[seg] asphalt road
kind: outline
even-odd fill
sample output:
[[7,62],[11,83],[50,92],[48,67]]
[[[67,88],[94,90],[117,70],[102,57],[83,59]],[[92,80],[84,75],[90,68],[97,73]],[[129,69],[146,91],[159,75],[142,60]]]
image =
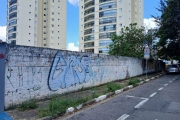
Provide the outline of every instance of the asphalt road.
[[58,120],[180,120],[180,76],[178,75],[166,75],[162,77],[148,83],[125,92],[117,96],[108,99],[104,101],[93,106],[89,107],[74,114],[65,117]]

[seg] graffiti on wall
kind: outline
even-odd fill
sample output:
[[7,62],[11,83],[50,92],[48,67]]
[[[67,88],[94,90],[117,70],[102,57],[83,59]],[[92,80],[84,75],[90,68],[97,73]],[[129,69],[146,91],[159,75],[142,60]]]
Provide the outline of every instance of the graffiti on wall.
[[[86,55],[82,56],[70,55],[68,55],[66,61],[65,59],[62,55],[61,52],[57,52],[52,65],[51,68],[48,80],[48,85],[50,89],[50,90],[55,91],[61,88],[63,89],[65,88],[79,84],[85,83],[89,81],[92,77],[93,83],[95,79],[101,80],[103,79],[104,69],[102,68],[99,73],[101,74],[99,75],[101,76],[97,77],[97,71],[94,71],[93,72],[90,58]],[[100,61],[98,58],[97,61],[98,67],[100,67]]]

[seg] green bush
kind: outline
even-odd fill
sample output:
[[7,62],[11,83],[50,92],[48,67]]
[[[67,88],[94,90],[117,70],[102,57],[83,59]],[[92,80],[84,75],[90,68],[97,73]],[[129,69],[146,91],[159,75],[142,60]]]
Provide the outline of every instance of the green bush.
[[138,83],[141,81],[138,79],[131,79],[128,81],[128,85],[133,85],[133,87],[137,86],[137,82]]
[[108,83],[107,86],[108,87],[108,91],[112,91],[113,92],[117,90],[122,88],[122,86],[116,83]]

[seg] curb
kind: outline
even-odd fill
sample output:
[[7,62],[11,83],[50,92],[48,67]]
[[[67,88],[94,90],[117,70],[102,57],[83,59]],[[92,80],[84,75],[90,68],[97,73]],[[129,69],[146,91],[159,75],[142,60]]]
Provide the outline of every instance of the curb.
[[[70,107],[67,109],[65,114],[63,115],[66,115],[72,113],[81,109],[89,105],[91,105],[95,103],[97,103],[105,99],[114,95],[116,95],[122,93],[124,91],[126,91],[135,87],[131,85],[128,86],[122,89],[117,90],[114,92],[110,92],[104,95],[102,95],[98,97],[88,101],[77,106],[76,108]],[[137,82],[137,86],[138,86],[151,81],[156,79],[157,78],[158,78],[164,75],[165,74],[161,73],[160,74],[154,77],[152,77],[143,81],[142,81],[138,83]],[[57,114],[53,116],[47,116],[43,118],[39,119],[36,120],[51,120],[56,118],[60,115],[58,114]]]

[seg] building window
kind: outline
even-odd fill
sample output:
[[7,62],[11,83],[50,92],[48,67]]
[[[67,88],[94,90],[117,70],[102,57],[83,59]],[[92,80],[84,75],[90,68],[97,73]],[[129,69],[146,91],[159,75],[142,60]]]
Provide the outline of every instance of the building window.
[[84,48],[90,47],[94,47],[94,42],[87,42],[89,43],[84,43]]
[[52,21],[54,21],[54,18],[52,18]]
[[17,17],[17,12],[14,12],[9,15],[9,19],[16,17]]
[[16,30],[16,26],[11,26],[13,27],[9,27],[8,32],[10,33],[11,32],[15,32]]
[[16,38],[16,33],[13,33],[8,35],[8,39],[11,39]]
[[114,16],[116,16],[116,12],[117,14],[116,10],[106,10],[108,11],[104,11],[99,13],[99,17]]
[[112,8],[116,8],[117,4],[116,6],[116,2],[112,2],[104,4],[103,4],[99,6],[99,10],[103,10]]
[[17,3],[17,0],[12,0],[9,2],[9,6],[13,4]]
[[17,10],[17,5],[15,5],[9,8],[9,13]]
[[17,24],[17,20],[15,19],[9,21],[9,26]]

